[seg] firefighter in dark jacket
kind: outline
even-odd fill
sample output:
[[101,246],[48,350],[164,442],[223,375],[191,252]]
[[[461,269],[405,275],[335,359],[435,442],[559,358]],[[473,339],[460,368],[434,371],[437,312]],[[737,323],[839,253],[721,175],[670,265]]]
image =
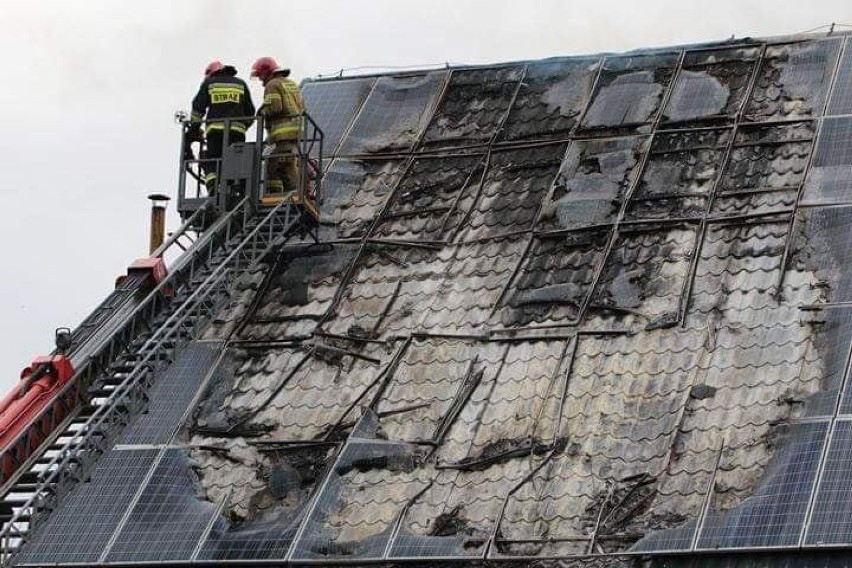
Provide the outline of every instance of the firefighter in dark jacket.
[[267,200],[289,199],[294,203],[302,205],[307,212],[317,221],[318,213],[313,197],[306,194],[305,188],[300,187],[300,160],[298,143],[303,127],[305,107],[299,87],[290,77],[290,69],[281,69],[272,57],[261,57],[252,66],[251,76],[259,78],[264,86],[264,101],[257,113],[264,118],[270,153],[267,163],[266,188]]
[[205,68],[205,78],[192,102],[192,111],[188,133],[189,141],[202,141],[201,123],[205,118],[204,135],[206,139],[206,148],[201,155],[201,163],[205,176],[205,184],[210,195],[215,194],[219,161],[222,157],[226,123],[216,119],[239,118],[250,118],[244,121],[234,121],[230,123],[228,138],[229,144],[245,141],[245,134],[252,121],[255,111],[250,92],[245,82],[236,76],[238,71],[232,66],[223,64],[219,61],[213,61]]

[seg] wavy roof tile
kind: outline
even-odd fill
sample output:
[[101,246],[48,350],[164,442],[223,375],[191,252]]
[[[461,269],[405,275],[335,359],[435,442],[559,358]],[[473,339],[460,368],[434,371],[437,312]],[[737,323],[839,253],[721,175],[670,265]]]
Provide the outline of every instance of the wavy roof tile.
[[[852,393],[847,376],[852,338],[850,232],[852,225],[852,126],[840,113],[849,108],[852,39],[807,37],[739,41],[623,54],[309,82],[304,89],[310,110],[329,134],[321,245],[287,244],[260,268],[241,277],[230,304],[206,332],[206,340],[226,341],[219,372],[203,387],[181,430],[164,446],[116,448],[40,528],[16,560],[21,565],[96,559],[82,544],[59,556],[55,544],[90,532],[93,548],[112,545],[107,560],[273,560],[335,563],[475,560],[620,566],[632,556],[693,552],[725,554],[852,544],[852,463],[848,455]],[[70,531],[67,520],[106,476],[125,465],[130,478],[149,468],[143,492],[154,512],[143,527],[137,521],[148,509],[97,520],[81,517]],[[126,547],[130,536],[158,551],[153,558]],[[157,546],[167,538],[196,544]],[[123,508],[129,496],[113,492]]]

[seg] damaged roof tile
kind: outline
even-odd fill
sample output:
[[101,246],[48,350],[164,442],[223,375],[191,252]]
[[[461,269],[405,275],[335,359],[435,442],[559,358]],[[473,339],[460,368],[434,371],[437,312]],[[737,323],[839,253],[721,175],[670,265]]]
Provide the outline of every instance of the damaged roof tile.
[[[843,519],[852,506],[845,482],[852,396],[847,366],[852,341],[850,119],[832,115],[846,107],[849,43],[842,35],[767,42],[746,39],[689,48],[311,82],[304,89],[312,113],[333,139],[342,136],[323,183],[321,243],[291,242],[238,278],[228,304],[204,333],[227,344],[222,361],[170,443],[149,450],[148,463],[181,453],[185,476],[168,493],[182,512],[163,507],[146,534],[161,535],[180,518],[187,527],[210,527],[190,561],[256,560],[338,564],[504,560],[526,565],[556,557],[563,566],[625,566],[617,555],[744,551],[756,547],[806,548],[852,541]],[[22,559],[44,559],[83,528],[107,543],[118,525],[92,528],[79,496],[95,495],[127,448],[117,448],[35,533]],[[84,512],[76,528],[61,530],[76,510]],[[840,79],[831,77],[842,52]]]

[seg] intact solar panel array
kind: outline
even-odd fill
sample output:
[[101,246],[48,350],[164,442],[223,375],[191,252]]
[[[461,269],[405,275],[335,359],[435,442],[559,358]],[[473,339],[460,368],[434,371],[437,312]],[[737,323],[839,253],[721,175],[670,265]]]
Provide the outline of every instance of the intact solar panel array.
[[[19,565],[86,563],[281,561],[334,564],[355,561],[511,559],[852,546],[852,235],[852,105],[852,38],[737,45],[316,81],[303,85],[309,110],[326,133],[330,195],[325,205],[349,256],[307,283],[293,313],[258,312],[255,331],[274,342],[276,329],[322,319],[334,304],[332,335],[366,350],[357,357],[341,347],[323,354],[289,345],[218,371],[220,342],[195,342],[161,375],[151,391],[151,409],[129,425],[122,440],[37,528],[14,562]],[[713,420],[728,410],[714,393],[739,387],[773,360],[771,384],[742,390],[743,422],[725,430]],[[249,495],[203,480],[205,461],[234,479],[254,459],[260,491]],[[202,394],[230,408],[200,432],[187,433],[206,410],[189,407]],[[261,429],[236,435],[226,425],[242,425],[252,404],[254,414],[269,413]],[[816,386],[802,398],[787,386],[807,367]],[[564,335],[492,337],[519,328],[564,331]],[[289,428],[301,434],[278,447],[263,435]],[[391,336],[410,321],[420,334],[399,345]],[[770,426],[757,421],[776,407],[795,409]],[[328,424],[288,424],[299,413],[317,419],[334,416]],[[642,337],[670,329],[677,346]],[[351,389],[345,376],[354,369],[368,387]],[[476,292],[464,303],[450,295],[463,285]],[[497,443],[482,437],[482,423],[502,433]],[[415,437],[398,416],[418,416]],[[282,383],[266,380],[273,369],[287,377]],[[607,460],[629,465],[610,475]],[[488,280],[501,268],[508,276],[497,284]],[[711,331],[704,321],[729,318]],[[448,274],[455,279],[450,289],[438,285]],[[619,322],[643,322],[626,333]],[[609,445],[602,432],[629,445]],[[472,333],[489,324],[489,338]],[[509,410],[488,403],[513,400]],[[640,368],[655,380],[641,383]],[[689,511],[677,509],[686,493]],[[330,287],[341,276],[346,289]],[[686,450],[701,435],[701,448]]]
[[78,563],[94,564],[98,561],[120,523],[128,507],[143,484],[158,455],[158,451],[153,449],[108,452],[96,467],[88,481],[80,485],[39,528],[31,542],[15,559],[16,564],[25,565],[29,564]]
[[203,382],[214,367],[222,342],[193,342],[178,354],[175,360],[161,375],[149,393],[151,401],[148,412],[142,415],[125,430],[119,442],[126,445],[147,444],[164,444],[169,442]]
[[162,455],[150,477],[116,535],[104,559],[109,562],[131,562],[184,560],[192,557],[208,529],[218,518],[216,505],[200,500],[195,496],[193,475],[183,450],[169,449]]

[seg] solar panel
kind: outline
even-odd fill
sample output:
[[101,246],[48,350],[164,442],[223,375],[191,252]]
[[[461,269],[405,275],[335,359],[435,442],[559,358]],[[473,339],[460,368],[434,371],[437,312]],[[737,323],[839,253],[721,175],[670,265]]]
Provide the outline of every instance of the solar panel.
[[403,169],[404,160],[395,158],[363,160],[351,160],[337,158],[331,165],[324,181],[324,201],[322,207],[322,214],[325,219],[334,221],[337,234],[342,237],[362,236],[369,227],[375,215],[379,213],[385,201],[392,192]]
[[[410,445],[399,443],[359,439],[359,432],[355,431],[344,449],[320,494],[309,517],[303,522],[304,530],[294,546],[291,560],[374,559],[381,559],[392,535],[396,510],[402,508],[405,498],[395,492],[379,487],[359,483],[359,475],[372,470],[388,469],[390,477],[397,471],[403,475],[414,468],[415,464]],[[367,492],[373,489],[379,490],[382,497],[382,507],[375,507],[375,503],[368,500],[365,506],[374,506],[375,510],[354,510],[341,495]],[[367,428],[363,419],[357,428],[363,430]]]
[[835,84],[828,110],[828,115],[852,114],[852,46],[847,37],[845,49],[841,60],[837,78]]
[[590,300],[590,310],[587,314],[587,319],[608,310],[628,312],[646,318],[650,325],[661,325],[679,312],[683,284],[696,243],[697,228],[693,225],[662,227],[646,226],[640,231],[621,231],[606,260],[601,274]]
[[286,509],[264,517],[249,520],[237,526],[231,527],[225,522],[217,522],[197,557],[198,561],[205,560],[221,561],[230,560],[285,559],[304,517],[306,502],[296,510]]
[[[804,314],[802,318],[814,327],[813,349],[821,360],[819,382],[820,390],[805,401],[805,411],[807,416],[830,416],[835,412],[841,387],[846,370],[847,360],[852,342],[852,310],[848,306],[821,310]],[[841,399],[840,413],[852,413],[852,389],[847,387]]]
[[[247,517],[242,517],[238,511],[243,510],[246,505],[239,488],[228,499],[229,512],[215,522],[198,555],[198,560],[218,561],[237,560],[281,560],[285,559],[311,505],[313,495],[324,479],[323,473],[336,454],[336,446],[318,445],[305,448],[295,446],[279,452],[264,452],[264,459],[269,459],[259,476],[266,484],[262,493],[255,493],[251,500],[257,500],[258,508]],[[249,476],[241,477],[241,483],[252,484],[258,481]]]
[[35,532],[34,537],[16,559],[17,565],[65,563],[95,563],[99,558],[155,460],[159,450],[148,449],[142,450],[114,451],[107,453],[97,465],[88,481],[77,486],[74,490]]
[[498,139],[504,141],[567,139],[586,105],[592,90],[600,61],[595,59],[584,60],[571,58],[530,64],[527,69],[515,100],[509,113]]
[[[709,549],[780,546],[795,546],[799,540],[828,427],[828,421],[781,426],[774,434],[776,442],[775,460],[769,463],[756,490],[736,506],[726,511],[710,510],[704,520],[697,546],[701,549]],[[846,510],[852,512],[852,506]]]
[[811,522],[809,526],[805,543],[811,545],[846,544],[852,543],[852,422],[847,420],[837,421],[824,466],[823,475],[815,497]]
[[652,122],[658,113],[659,106],[671,81],[679,55],[674,53],[662,54],[614,57],[606,60],[600,75],[590,104],[581,124],[584,129],[605,129],[610,131],[634,127]]
[[638,552],[659,552],[682,551],[691,550],[697,527],[697,521],[693,520],[680,527],[651,533],[647,534],[631,548],[631,551]]
[[593,225],[610,223],[614,221],[630,186],[638,173],[641,162],[641,153],[645,151],[647,137],[629,137],[620,139],[579,141],[571,144],[562,163],[548,195],[544,199],[536,229],[541,231],[571,229],[577,229]]
[[119,444],[160,444],[169,442],[191,402],[215,363],[222,344],[221,342],[193,342],[179,352],[174,362],[162,373],[149,393],[149,404],[147,412],[139,416],[127,427],[120,440]]
[[820,41],[796,42],[773,45],[767,47],[745,115],[747,119],[756,121],[810,117],[821,115],[829,86],[836,62],[841,40],[832,38]]
[[197,499],[195,485],[184,450],[171,449],[166,451],[118,535],[106,559],[109,562],[127,562],[181,560],[189,560],[216,514],[216,505]]
[[404,152],[410,150],[428,123],[431,109],[440,93],[446,73],[442,71],[402,77],[381,77],[377,81],[356,119],[351,131],[343,142],[339,154],[346,155]]
[[653,219],[667,219],[679,217],[699,218],[704,216],[709,198],[714,188],[717,170],[721,168],[727,142],[731,134],[727,129],[700,131],[688,131],[657,135],[652,143],[651,152],[626,212],[626,220]]
[[341,138],[347,129],[369,93],[375,80],[374,78],[357,78],[355,79],[313,82],[308,82],[303,85],[302,92],[307,110],[323,131],[324,138],[323,143],[325,156],[330,157],[334,155]]
[[828,118],[823,120],[813,163],[805,181],[805,188],[802,200],[802,204],[852,203],[852,118]]
[[685,56],[682,69],[677,78],[664,112],[664,121],[682,123],[703,120],[731,118],[738,112],[748,87],[759,52],[759,48],[739,48],[735,49],[707,50],[688,52]]
[[[852,205],[841,207],[818,207],[800,208],[797,214],[792,261],[788,270],[794,270],[804,278],[824,283],[817,288],[819,302],[843,302],[852,301],[852,233],[849,229],[852,225]],[[788,273],[787,280],[794,275]]]
[[431,149],[469,146],[488,143],[503,122],[523,74],[523,67],[500,67],[496,68],[463,69],[454,70],[446,90],[423,137],[423,147]]

